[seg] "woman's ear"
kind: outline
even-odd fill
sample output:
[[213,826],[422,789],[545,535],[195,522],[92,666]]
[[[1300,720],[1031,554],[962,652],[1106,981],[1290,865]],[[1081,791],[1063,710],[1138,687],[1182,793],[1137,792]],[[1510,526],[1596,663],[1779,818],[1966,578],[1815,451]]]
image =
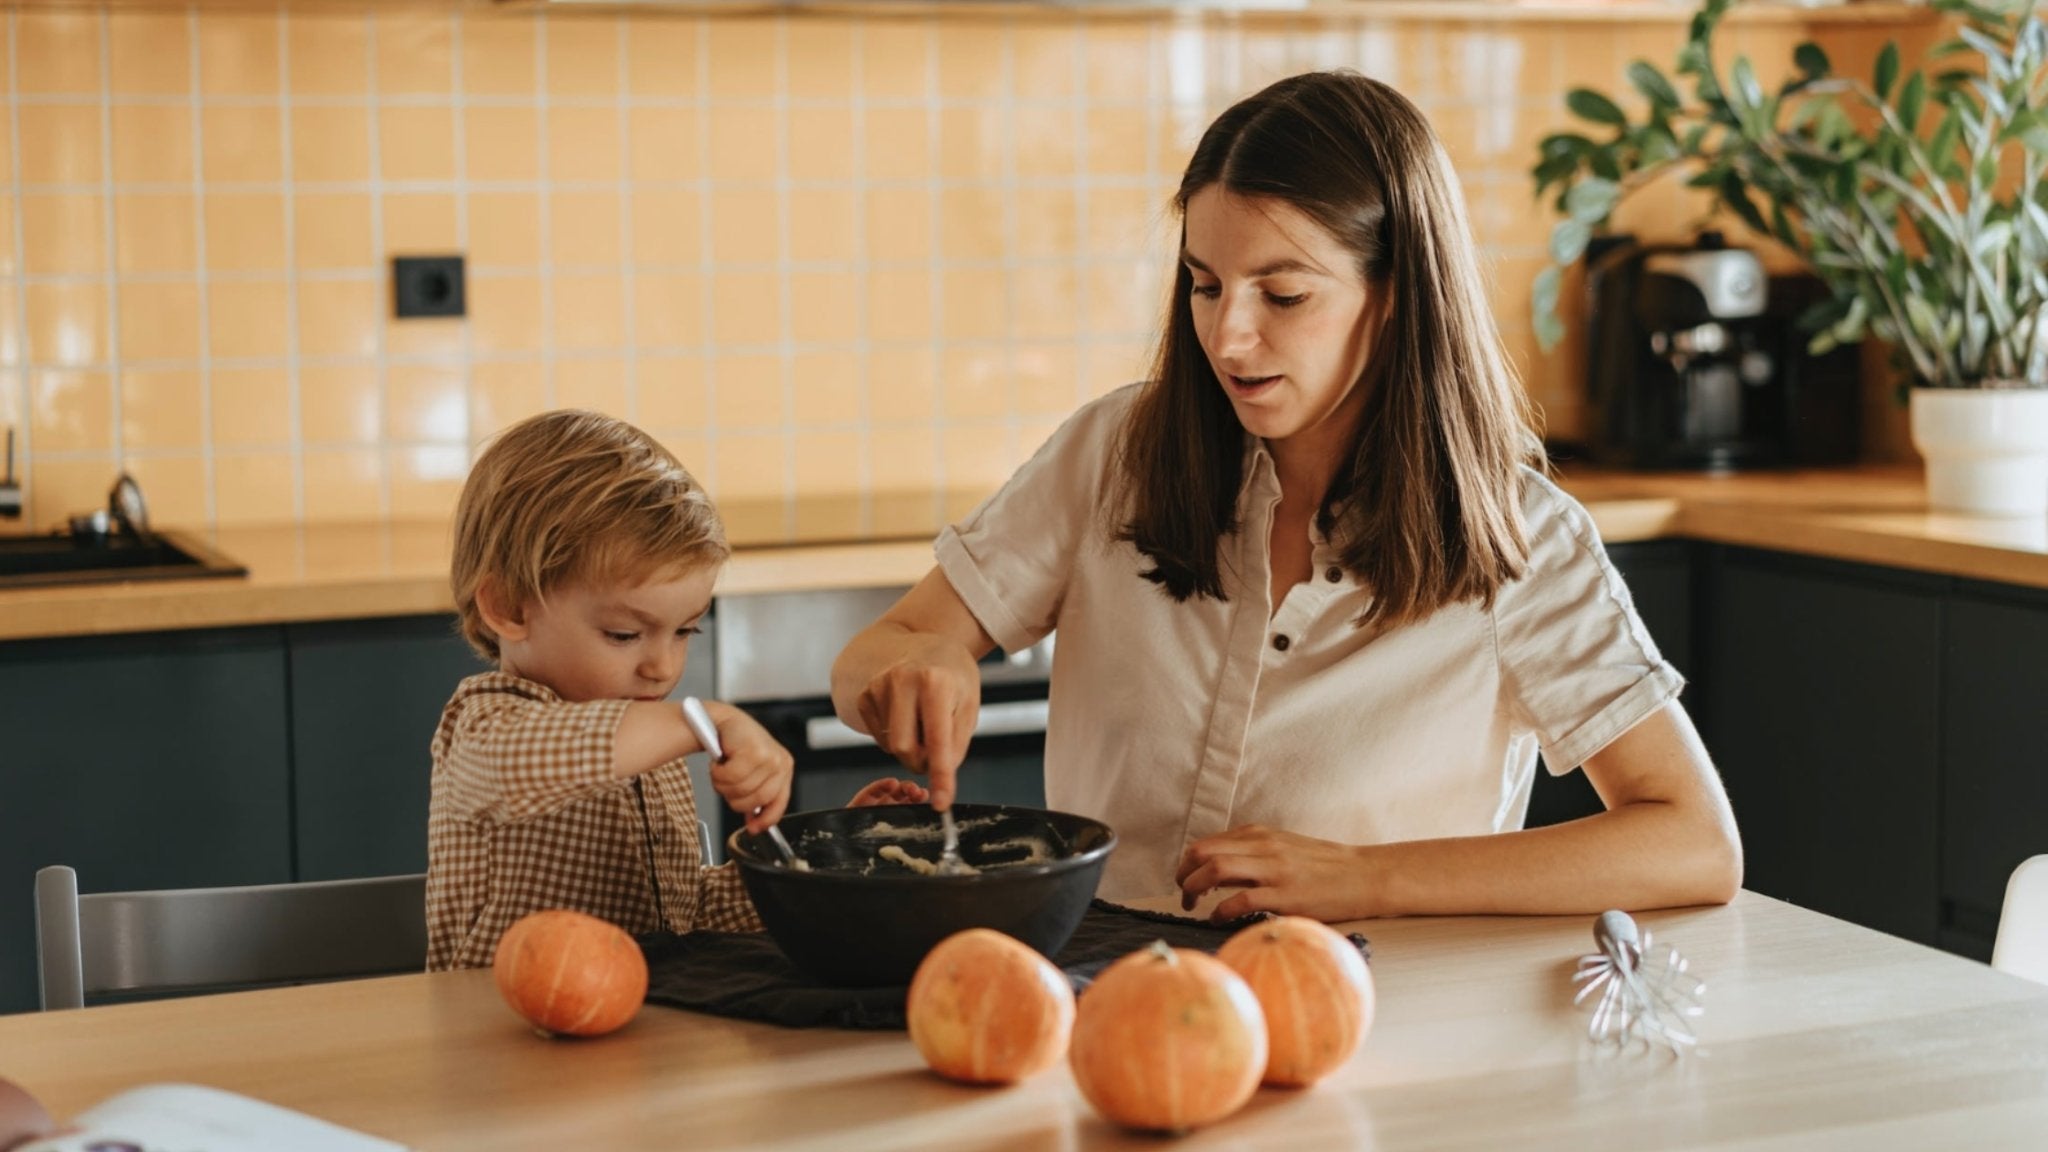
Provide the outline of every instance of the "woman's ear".
[[523,641],[529,629],[525,621],[525,605],[508,605],[503,590],[496,581],[487,577],[480,580],[475,594],[478,613],[484,623],[501,643]]

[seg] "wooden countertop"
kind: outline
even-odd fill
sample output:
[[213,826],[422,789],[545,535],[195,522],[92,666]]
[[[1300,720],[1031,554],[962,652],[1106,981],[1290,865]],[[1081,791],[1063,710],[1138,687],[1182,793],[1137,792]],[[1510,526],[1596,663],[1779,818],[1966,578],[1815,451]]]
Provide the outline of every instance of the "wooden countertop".
[[[1878,467],[1820,471],[1713,475],[1632,474],[1570,467],[1559,476],[1564,487],[1587,505],[1608,543],[1685,537],[2048,589],[2048,518],[2004,519],[1936,515],[1926,511],[1924,486],[1918,468]],[[250,569],[246,579],[191,580],[0,591],[0,640],[432,613],[451,609],[446,577],[448,530],[441,522],[393,522],[223,529],[205,535],[209,543]],[[721,595],[847,587],[903,586],[915,582],[933,563],[929,538],[785,546],[751,545],[743,537],[718,586]]]
[[1371,937],[1379,1015],[1362,1053],[1328,1080],[1304,1092],[1263,1091],[1237,1116],[1171,1144],[1113,1130],[1084,1104],[1064,1064],[1009,1089],[962,1088],[928,1074],[904,1033],[784,1029],[649,1006],[621,1032],[593,1041],[541,1041],[501,1004],[488,971],[446,973],[0,1018],[0,1074],[19,1081],[61,1119],[141,1083],[183,1080],[243,1092],[428,1151],[536,1148],[891,1149],[1094,1149],[1513,1148],[1520,1152],[1608,1149],[2035,1147],[2048,1127],[2048,986],[1746,892],[1725,908],[1644,914],[1638,922],[1682,951],[1708,986],[1700,1055],[1621,1057],[1591,1049],[1568,981],[1577,955],[1591,950],[1591,917],[1406,919],[1350,925]]

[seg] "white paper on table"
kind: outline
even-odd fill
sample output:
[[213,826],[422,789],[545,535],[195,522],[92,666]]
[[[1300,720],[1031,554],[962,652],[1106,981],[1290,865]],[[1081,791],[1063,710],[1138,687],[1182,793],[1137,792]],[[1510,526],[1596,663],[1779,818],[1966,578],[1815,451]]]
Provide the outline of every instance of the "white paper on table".
[[119,1094],[77,1115],[69,1126],[52,1135],[21,1145],[15,1152],[313,1152],[408,1152],[403,1146],[250,1097],[198,1085],[164,1084],[144,1086]]

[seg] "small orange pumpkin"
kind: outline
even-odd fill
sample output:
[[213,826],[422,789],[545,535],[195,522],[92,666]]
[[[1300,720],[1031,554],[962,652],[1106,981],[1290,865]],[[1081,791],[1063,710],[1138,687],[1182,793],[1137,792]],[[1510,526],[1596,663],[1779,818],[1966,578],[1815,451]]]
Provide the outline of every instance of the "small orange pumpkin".
[[1244,977],[1262,1006],[1269,1037],[1269,1057],[1262,1082],[1273,1086],[1304,1087],[1321,1080],[1358,1052],[1374,1020],[1376,995],[1370,971],[1358,949],[1328,925],[1306,917],[1290,916],[1271,919],[1243,928],[1220,948],[1216,957]]
[[1074,995],[1065,975],[1040,953],[1008,935],[983,927],[956,932],[933,947],[918,967],[909,988],[906,1006],[909,1035],[930,1068],[945,1078],[971,1083],[1010,1084],[1048,1068],[1066,1053],[1076,1011]]
[[1072,1073],[1083,1095],[1106,1119],[1129,1128],[1183,1132],[1223,1119],[1242,1107],[1254,1094],[1267,1061],[1267,1032],[1259,1004],[1249,985],[1228,966],[1204,953],[1157,943],[1112,962],[1080,997],[1071,1048]]
[[645,1000],[649,974],[642,950],[624,930],[602,919],[570,910],[546,910],[529,914],[513,924],[500,939],[493,965],[497,987],[508,1004],[543,1035],[597,1036],[616,1030],[633,1018]]

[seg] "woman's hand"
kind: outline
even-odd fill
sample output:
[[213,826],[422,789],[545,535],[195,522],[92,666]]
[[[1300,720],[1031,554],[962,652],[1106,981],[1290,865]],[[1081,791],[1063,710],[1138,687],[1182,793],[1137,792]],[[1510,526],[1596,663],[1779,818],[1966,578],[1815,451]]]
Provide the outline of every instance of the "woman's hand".
[[898,804],[922,804],[928,800],[929,794],[925,788],[912,781],[889,778],[885,778],[871,782],[860,790],[845,806],[849,808]]
[[1197,899],[1218,888],[1243,888],[1223,901],[1210,913],[1213,920],[1225,921],[1260,911],[1305,916],[1329,922],[1371,916],[1366,869],[1359,848],[1251,824],[1200,840],[1188,849],[1176,873],[1184,910],[1192,910]]
[[957,773],[978,719],[981,683],[977,660],[996,646],[939,569],[934,568],[877,622],[856,635],[833,663],[832,694],[836,713],[843,722],[875,738],[878,745],[910,769],[930,776],[930,804],[941,811],[951,807]]
[[735,812],[745,816],[748,832],[757,833],[778,822],[790,801],[793,773],[793,756],[744,711],[722,702],[704,701],[705,706],[714,721],[725,758],[711,764],[710,771],[713,787]]
[[930,799],[936,808],[949,808],[955,788],[955,773],[963,760],[978,718],[980,698],[980,671],[967,650],[949,637],[913,633],[904,639],[902,657],[873,676],[855,699],[855,707],[867,731],[883,749],[913,771],[930,775]]

